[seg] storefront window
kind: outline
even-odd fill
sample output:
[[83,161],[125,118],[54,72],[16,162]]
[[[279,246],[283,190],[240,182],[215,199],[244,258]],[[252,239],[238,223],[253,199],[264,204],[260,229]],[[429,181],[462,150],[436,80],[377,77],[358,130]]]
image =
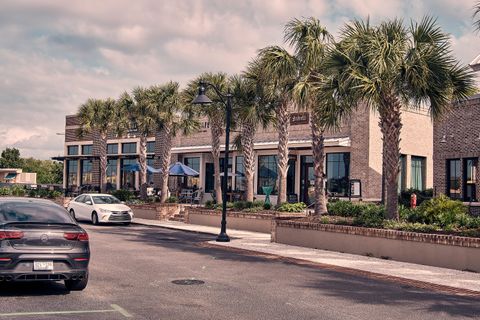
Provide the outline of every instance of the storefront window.
[[235,190],[240,191],[245,191],[246,189],[245,169],[244,164],[244,157],[242,156],[237,156],[235,159]]
[[332,193],[339,196],[348,196],[349,171],[350,157],[350,153],[328,153],[326,161],[327,163],[326,169],[327,181],[327,188],[328,192]]
[[132,154],[136,153],[136,143],[122,143],[122,153],[125,154]]
[[81,161],[82,165],[81,184],[82,185],[91,185],[92,183],[93,174],[92,173],[92,161],[90,160],[83,160]]
[[[77,186],[78,184],[77,178],[78,166],[78,160],[68,160],[67,163],[67,186]],[[77,146],[77,150],[78,152],[78,148]]]
[[447,160],[447,194],[450,198],[455,199],[461,199],[461,163],[459,159],[454,159],[452,160]]
[[276,186],[278,172],[277,161],[277,155],[268,155],[266,156],[258,156],[258,183],[257,194],[264,194],[262,188],[264,186],[269,186],[273,187],[272,194],[277,194],[277,184]]
[[464,193],[463,200],[469,202],[476,202],[477,200],[476,194],[477,174],[478,158],[471,158],[469,159],[464,159]]
[[[147,171],[147,184],[149,184],[153,183],[153,178],[154,174]],[[154,167],[154,162],[155,162],[153,158],[147,158],[147,165],[151,167]]]
[[136,188],[135,187],[135,172],[132,172],[124,170],[125,167],[129,165],[133,165],[137,163],[137,159],[124,159],[121,161],[122,169],[122,182],[121,180],[122,189],[127,189],[127,190]]
[[[187,157],[185,158],[184,159],[184,164],[189,167],[198,172],[200,172],[200,157]],[[198,189],[200,185],[200,181],[199,177],[185,177],[184,179],[184,183],[183,183],[185,187],[192,188],[193,188],[195,185]]]
[[154,153],[155,151],[155,141],[148,141],[146,147],[147,151],[145,152],[150,153]]
[[116,143],[112,144],[108,144],[107,147],[107,154],[118,154],[118,144]]
[[419,190],[424,190],[425,188],[425,167],[426,159],[427,158],[423,157],[412,156],[411,159],[411,188]]
[[107,190],[112,190],[116,189],[117,177],[117,162],[119,162],[115,159],[109,159],[107,163],[106,177],[107,181]]
[[68,146],[67,149],[67,154],[70,155],[78,155],[79,148],[76,144],[75,146]]
[[94,145],[82,145],[82,155],[90,155],[92,154],[93,146]]

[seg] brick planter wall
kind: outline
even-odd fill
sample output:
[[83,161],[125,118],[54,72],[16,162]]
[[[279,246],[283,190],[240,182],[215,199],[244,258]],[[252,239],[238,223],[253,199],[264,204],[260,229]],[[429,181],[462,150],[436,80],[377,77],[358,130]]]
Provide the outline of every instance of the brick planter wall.
[[429,234],[392,230],[326,224],[290,221],[283,221],[278,219],[273,222],[272,241],[285,244],[371,256],[427,265],[480,272],[480,238],[473,238],[447,235]]
[[158,220],[168,220],[178,213],[183,210],[182,206],[176,203],[154,203],[150,204],[132,204],[128,206],[133,210],[135,217],[147,219]]
[[[263,211],[255,213],[249,213],[238,211],[227,211],[227,229],[232,229],[266,233],[272,233],[272,223],[275,218],[281,217],[284,219],[293,219],[306,217],[302,214],[280,213],[273,211]],[[186,207],[185,214],[186,223],[208,226],[220,227],[221,219],[221,211],[201,208],[197,207]]]

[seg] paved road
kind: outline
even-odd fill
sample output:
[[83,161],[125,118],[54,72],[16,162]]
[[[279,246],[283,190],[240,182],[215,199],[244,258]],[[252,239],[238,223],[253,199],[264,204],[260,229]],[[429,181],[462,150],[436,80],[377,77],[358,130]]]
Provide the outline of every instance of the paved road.
[[[394,319],[480,319],[480,299],[451,296],[423,291],[419,289],[313,268],[294,265],[272,260],[203,247],[202,242],[211,240],[211,236],[136,225],[125,227],[84,225],[90,234],[92,254],[91,276],[88,288],[82,292],[66,292],[62,284],[19,284],[0,287],[0,319],[197,319]],[[171,281],[179,279],[197,279],[206,282],[200,285],[175,285]],[[79,311],[79,313],[51,314],[47,312],[66,312]],[[16,316],[11,313],[29,313]]]

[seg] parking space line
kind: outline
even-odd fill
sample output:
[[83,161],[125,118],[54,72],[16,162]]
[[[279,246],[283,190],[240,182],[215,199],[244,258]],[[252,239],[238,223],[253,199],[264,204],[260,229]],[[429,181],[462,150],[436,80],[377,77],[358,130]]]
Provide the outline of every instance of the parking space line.
[[134,317],[123,308],[115,304],[111,304],[112,309],[96,310],[83,310],[61,311],[56,311],[34,312],[26,312],[4,313],[0,313],[0,317],[9,317],[30,316],[56,315],[78,314],[101,313],[119,313],[125,317],[128,318]]

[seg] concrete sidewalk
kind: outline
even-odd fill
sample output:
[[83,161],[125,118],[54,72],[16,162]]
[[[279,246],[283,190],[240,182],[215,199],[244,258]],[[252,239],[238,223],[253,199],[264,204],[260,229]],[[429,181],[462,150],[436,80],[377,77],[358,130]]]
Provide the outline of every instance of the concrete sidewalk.
[[[382,259],[336,252],[280,244],[270,242],[270,234],[250,232],[230,229],[228,233],[231,238],[231,242],[225,243],[214,242],[214,236],[208,245],[239,250],[245,250],[272,256],[285,258],[300,264],[309,264],[337,271],[358,274],[419,287],[457,294],[480,296],[480,274],[455,270]],[[216,235],[219,233],[219,228],[187,224],[180,222],[151,220],[135,218],[134,223],[151,226],[155,226],[172,229]]]

